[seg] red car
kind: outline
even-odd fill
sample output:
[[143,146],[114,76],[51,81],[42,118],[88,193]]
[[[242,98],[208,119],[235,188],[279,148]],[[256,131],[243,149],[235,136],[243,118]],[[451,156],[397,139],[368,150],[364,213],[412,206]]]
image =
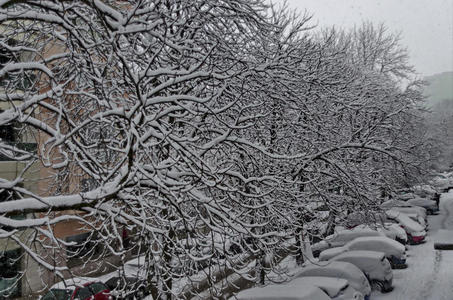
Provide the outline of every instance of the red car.
[[51,288],[48,293],[43,296],[40,300],[112,300],[112,296],[110,295],[110,291],[104,283],[88,278],[74,278],[58,283]]

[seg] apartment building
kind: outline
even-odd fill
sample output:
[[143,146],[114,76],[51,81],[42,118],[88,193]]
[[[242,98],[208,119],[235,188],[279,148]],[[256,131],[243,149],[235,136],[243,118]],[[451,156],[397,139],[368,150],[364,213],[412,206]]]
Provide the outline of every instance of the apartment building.
[[[0,149],[0,179],[13,180],[19,177],[23,178],[22,187],[35,194],[41,196],[60,194],[76,191],[82,192],[93,188],[93,183],[89,178],[85,178],[79,174],[71,174],[69,182],[59,185],[52,184],[51,176],[55,175],[53,170],[46,168],[40,160],[26,159],[19,160],[10,153],[3,151],[9,146],[25,150],[39,155],[39,149],[44,139],[41,135],[29,128],[22,127],[17,123],[9,123],[0,126],[0,141],[3,145]],[[97,264],[87,264],[83,256],[96,245],[92,243],[85,243],[93,233],[74,220],[67,220],[52,226],[54,237],[74,244],[60,249],[46,248],[46,239],[42,236],[37,235],[36,230],[26,229],[14,234],[22,243],[37,250],[46,260],[50,265],[67,266],[71,272],[66,272],[64,276],[79,275],[84,275],[91,271],[93,275],[111,269],[112,265],[119,261],[119,257],[102,257]],[[0,300],[7,298],[25,299],[36,298],[32,293],[44,289],[59,280],[53,272],[44,270],[24,250],[18,243],[9,238],[0,238]],[[0,76],[0,94],[4,93],[11,83],[15,83],[15,89],[25,89],[33,84],[36,78],[29,78],[18,84],[15,78],[10,75]],[[7,49],[2,47],[0,51],[0,69],[13,59]],[[0,202],[14,199],[17,195],[5,190],[0,190]],[[0,101],[0,112],[9,109],[18,103],[12,101]],[[58,48],[49,48],[47,55],[58,52]],[[26,218],[24,214],[18,214],[10,217],[18,219]],[[60,213],[71,214],[82,214],[80,211],[66,211]],[[2,227],[6,232],[11,232],[12,228]],[[35,110],[35,113],[46,115],[43,111]],[[5,34],[0,25],[0,36]],[[58,215],[59,211],[52,214]]]

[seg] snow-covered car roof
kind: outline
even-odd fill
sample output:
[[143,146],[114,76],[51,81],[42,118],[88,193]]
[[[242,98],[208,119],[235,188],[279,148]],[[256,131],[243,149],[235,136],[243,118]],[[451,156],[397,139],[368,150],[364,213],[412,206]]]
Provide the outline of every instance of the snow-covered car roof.
[[382,203],[381,202],[381,207],[384,208],[401,207],[410,207],[414,206],[410,204],[405,201],[393,199],[389,200],[388,200]]
[[444,174],[439,174],[430,181],[431,184],[436,187],[441,188],[449,186],[452,182],[451,173],[446,173]]
[[391,210],[386,212],[389,216],[390,217],[394,218],[404,229],[410,233],[415,232],[420,232],[424,231],[424,227],[422,225],[415,221],[406,214],[402,212],[400,212],[393,210]]
[[55,284],[50,288],[53,289],[65,289],[70,288],[75,289],[75,287],[80,287],[90,282],[95,282],[100,281],[96,278],[84,277],[75,277],[73,278],[67,279],[63,281],[61,281]]
[[419,206],[435,206],[437,205],[435,201],[424,198],[416,198],[414,199],[408,200],[407,202],[412,205]]
[[313,244],[311,248],[313,252],[314,251],[322,251],[328,248],[329,248],[329,247],[328,243],[324,240],[322,240],[318,242]]
[[382,252],[377,251],[361,250],[355,250],[351,251],[343,252],[333,259],[334,260],[338,257],[350,257],[368,259],[381,259],[385,258],[385,254]]
[[302,283],[297,285],[286,284],[270,285],[263,287],[258,287],[249,289],[242,291],[236,295],[236,299],[241,300],[273,300],[277,299],[288,300],[331,300],[331,298],[319,288],[315,286],[306,283]]
[[404,246],[398,242],[392,239],[385,237],[361,237],[355,239],[344,246],[346,248],[349,250],[367,250],[384,252],[387,255],[400,255],[404,254],[405,250]]
[[393,277],[393,273],[389,261],[385,258],[385,254],[382,252],[373,251],[357,250],[342,253],[332,259],[332,261],[344,261],[349,262],[355,265],[360,269],[367,275],[369,279],[389,280]]
[[382,234],[377,231],[370,228],[362,228],[358,227],[360,228],[347,229],[343,229],[336,232],[332,235],[326,237],[325,239],[327,242],[335,240],[336,241],[344,241],[345,243],[354,239],[358,237],[367,236],[380,236],[384,235]]
[[384,223],[384,225],[386,229],[394,232],[398,238],[407,241],[407,236],[406,231],[397,224],[395,223]]
[[321,252],[319,256],[319,260],[321,261],[325,261],[330,259],[348,250],[347,248],[343,247],[335,247],[333,248],[327,249]]
[[[426,218],[427,214],[426,209],[422,207],[418,206],[414,206],[410,205],[412,206],[403,207],[399,207],[397,206],[387,208],[390,210],[401,212],[408,214],[412,213],[417,215],[423,218]],[[386,213],[388,216],[387,212]]]
[[417,185],[412,187],[412,190],[416,193],[420,193],[433,194],[437,193],[437,190],[431,185],[426,184],[422,185]]
[[348,232],[353,235],[365,235],[374,236],[378,236],[382,235],[374,229],[370,228],[366,228],[356,227],[349,230],[342,230],[342,232]]
[[319,287],[321,289],[327,294],[331,297],[335,297],[339,294],[341,290],[345,289],[349,284],[347,280],[340,278],[327,277],[315,276],[309,276],[305,277],[300,277],[295,279],[291,281],[288,285],[294,285],[299,286],[302,284],[307,284]]
[[[355,227],[354,229],[363,229],[367,228],[371,230],[375,230],[388,237],[394,239],[398,236],[400,237],[401,236],[401,232],[397,232],[391,228],[392,227],[388,225],[392,223],[383,223],[385,224],[379,223],[373,223],[369,224],[361,224]],[[404,230],[398,226],[397,227],[405,234]]]
[[295,275],[295,277],[317,276],[330,277],[342,278],[348,280],[349,284],[355,289],[360,292],[364,295],[370,294],[371,290],[369,283],[366,277],[362,271],[354,265],[348,262],[338,261],[330,261],[326,262],[319,262],[316,264],[311,264],[304,267],[299,270]]
[[413,193],[405,193],[397,195],[397,198],[402,200],[406,200],[415,198],[417,196]]

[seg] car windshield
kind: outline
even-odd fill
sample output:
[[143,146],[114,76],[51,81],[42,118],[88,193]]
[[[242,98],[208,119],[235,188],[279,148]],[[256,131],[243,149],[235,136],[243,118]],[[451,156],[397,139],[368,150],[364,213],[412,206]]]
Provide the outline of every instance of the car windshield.
[[89,286],[89,287],[94,295],[95,295],[103,291],[108,289],[104,284],[100,282],[97,282],[90,285]]
[[65,289],[52,289],[41,299],[44,300],[69,300],[73,292],[73,290]]

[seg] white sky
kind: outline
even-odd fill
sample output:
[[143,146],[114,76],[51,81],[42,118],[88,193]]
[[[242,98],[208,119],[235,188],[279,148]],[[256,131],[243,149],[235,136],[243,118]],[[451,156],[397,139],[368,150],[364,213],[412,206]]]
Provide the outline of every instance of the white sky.
[[[417,72],[424,76],[447,71],[453,71],[453,0],[287,0],[289,7],[297,9],[302,12],[306,9],[313,17],[313,22],[323,26],[329,26],[333,25],[344,28],[349,28],[366,20],[376,23],[385,23],[390,32],[401,33],[401,44],[407,48],[411,58],[411,62],[416,68]],[[280,4],[285,0],[272,0],[273,3]]]

